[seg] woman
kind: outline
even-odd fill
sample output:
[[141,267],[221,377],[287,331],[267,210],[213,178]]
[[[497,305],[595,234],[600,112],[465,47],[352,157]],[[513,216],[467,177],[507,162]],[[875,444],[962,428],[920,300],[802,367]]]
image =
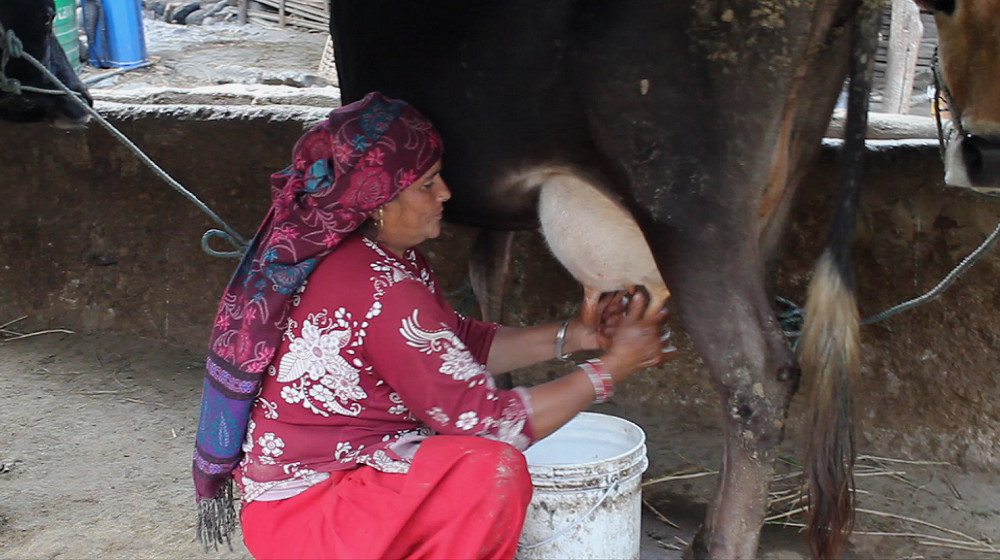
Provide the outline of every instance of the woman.
[[633,297],[627,309],[605,297],[603,329],[609,344],[607,354],[556,380],[532,388],[497,389],[490,376],[580,350],[599,348],[599,336],[577,320],[525,328],[504,327],[461,316],[451,309],[417,243],[439,236],[443,204],[451,195],[440,175],[442,142],[430,122],[407,104],[375,93],[337,110],[297,141],[291,167],[273,176],[274,203],[221,301],[212,338],[195,457],[195,479],[200,501],[199,535],[204,541],[223,542],[234,523],[226,508],[228,480],[232,475],[242,491],[241,519],[246,546],[256,558],[513,558],[532,489],[522,450],[555,430],[593,402],[608,400],[615,384],[639,369],[660,363],[668,353],[660,336],[665,311],[643,320],[643,297]]

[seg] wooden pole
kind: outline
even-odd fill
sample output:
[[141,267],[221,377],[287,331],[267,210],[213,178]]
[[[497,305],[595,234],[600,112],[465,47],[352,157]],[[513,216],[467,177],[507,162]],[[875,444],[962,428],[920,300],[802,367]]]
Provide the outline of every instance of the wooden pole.
[[888,113],[908,113],[919,49],[923,33],[923,28],[918,7],[912,0],[892,0],[890,29],[885,76],[885,89],[882,110]]

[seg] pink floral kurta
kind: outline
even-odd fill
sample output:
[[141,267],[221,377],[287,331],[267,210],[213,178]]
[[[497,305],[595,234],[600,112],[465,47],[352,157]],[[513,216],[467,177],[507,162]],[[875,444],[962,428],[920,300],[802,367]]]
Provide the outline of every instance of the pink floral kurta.
[[500,440],[523,450],[534,440],[530,425],[530,402],[527,392],[520,388],[509,391],[497,389],[484,366],[497,326],[461,316],[449,306],[424,256],[412,248],[401,258],[394,257],[381,246],[357,233],[346,240],[318,265],[292,300],[289,324],[277,353],[269,368],[251,413],[244,449],[245,457],[235,473],[245,501],[287,498],[326,478],[328,472],[368,465],[385,472],[406,472],[420,442],[431,434],[474,435]]

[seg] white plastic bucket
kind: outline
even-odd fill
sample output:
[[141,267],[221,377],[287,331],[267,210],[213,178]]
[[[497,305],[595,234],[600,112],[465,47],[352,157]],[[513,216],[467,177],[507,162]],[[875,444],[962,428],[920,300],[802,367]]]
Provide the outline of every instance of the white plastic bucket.
[[567,559],[638,559],[640,552],[641,524],[641,476],[647,467],[645,435],[640,427],[624,419],[603,414],[583,412],[551,435],[536,443],[525,452],[534,488],[516,558],[520,560]]

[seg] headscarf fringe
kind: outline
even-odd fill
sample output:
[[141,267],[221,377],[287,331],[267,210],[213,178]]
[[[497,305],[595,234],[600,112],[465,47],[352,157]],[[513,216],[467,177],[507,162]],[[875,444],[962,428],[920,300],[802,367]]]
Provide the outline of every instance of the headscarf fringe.
[[207,553],[210,547],[214,551],[218,551],[218,545],[224,543],[232,552],[231,537],[236,528],[237,518],[233,480],[229,479],[220,489],[215,497],[201,499],[198,503],[198,514],[197,537]]

